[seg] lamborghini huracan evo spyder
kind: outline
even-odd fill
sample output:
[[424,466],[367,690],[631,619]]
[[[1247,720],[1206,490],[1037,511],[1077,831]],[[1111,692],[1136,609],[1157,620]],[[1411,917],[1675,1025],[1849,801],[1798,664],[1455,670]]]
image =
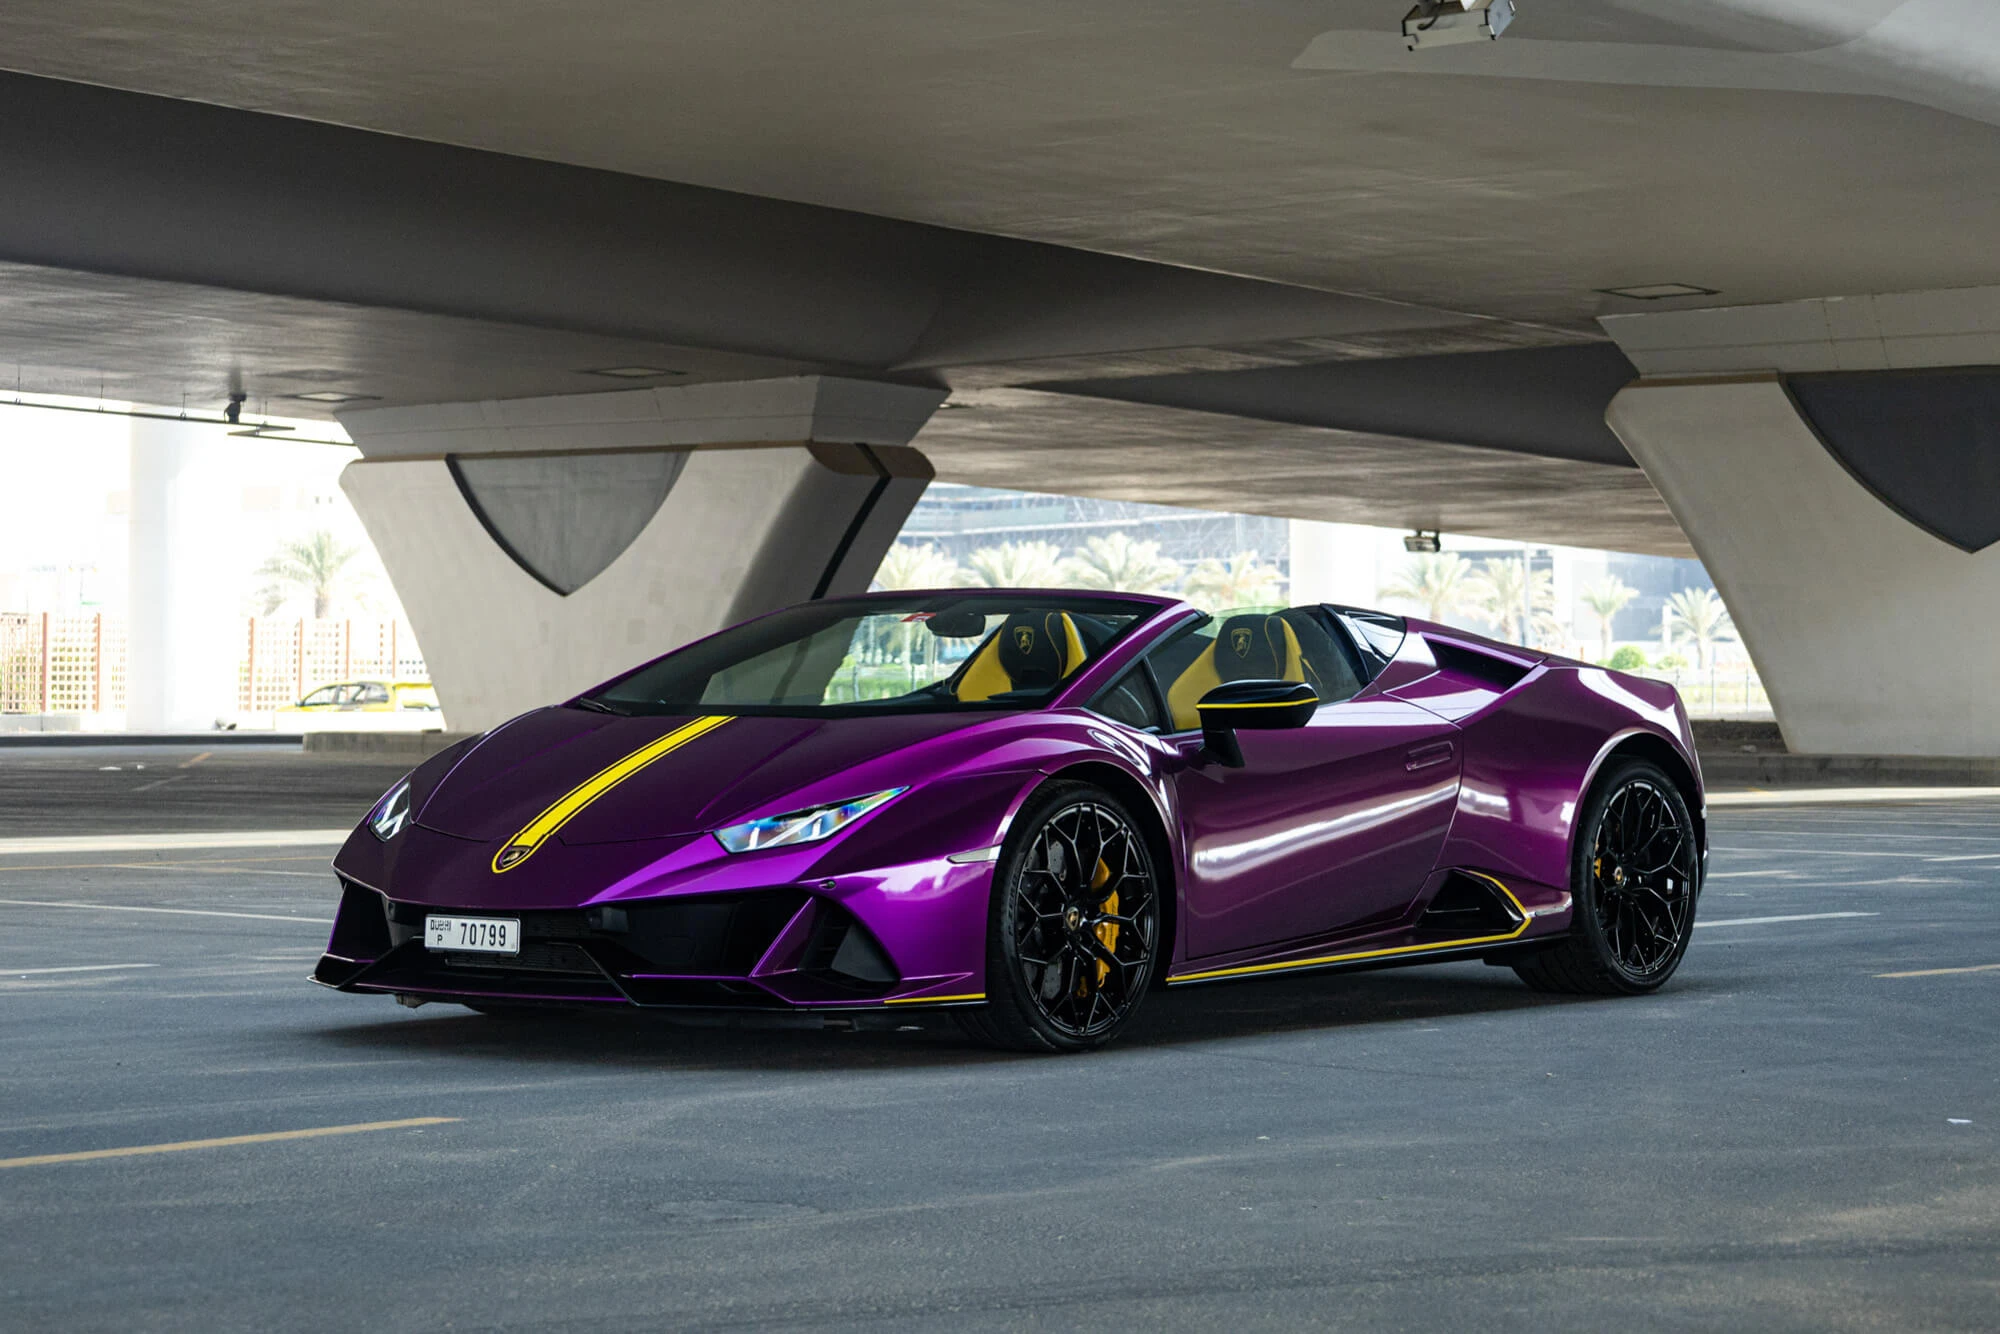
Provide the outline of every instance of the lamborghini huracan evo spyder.
[[828,599],[781,610],[693,643],[560,705],[535,710],[430,758],[383,797],[337,854],[340,912],[314,979],[333,988],[510,1013],[538,1006],[722,1007],[834,1014],[946,1006],[975,1038],[1014,1048],[1063,1051],[1102,1045],[1128,1023],[1150,990],[1286,972],[1477,958],[1511,967],[1531,988],[1643,994],[1672,976],[1689,941],[1706,857],[1703,790],[1685,712],[1671,686],[1389,615],[1326,604],[1214,616],[1172,599],[1073,591],[954,590]]

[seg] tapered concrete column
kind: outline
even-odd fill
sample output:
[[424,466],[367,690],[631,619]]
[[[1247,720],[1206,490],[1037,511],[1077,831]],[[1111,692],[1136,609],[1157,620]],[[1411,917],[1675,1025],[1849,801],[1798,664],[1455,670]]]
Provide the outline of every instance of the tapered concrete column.
[[756,614],[816,597],[863,591],[932,474],[927,461],[907,444],[945,395],[940,391],[822,376],[651,390],[348,412],[340,419],[364,454],[343,473],[342,484],[374,541],[422,646],[451,729],[483,729],[538,705],[555,702],[667,650]]
[[2000,342],[2000,290],[1924,293],[1607,319],[1606,324],[1647,378],[1617,394],[1607,419],[1672,510],[1716,584],[1769,692],[1779,724],[1794,752],[1819,754],[2000,756],[2000,699],[1992,668],[2000,654],[2000,471],[2000,364]]
[[205,731],[236,710],[236,668],[243,630],[237,598],[243,572],[230,564],[233,553],[220,538],[236,515],[239,486],[228,465],[228,449],[215,426],[132,418],[131,422],[127,656],[128,729],[140,732]]

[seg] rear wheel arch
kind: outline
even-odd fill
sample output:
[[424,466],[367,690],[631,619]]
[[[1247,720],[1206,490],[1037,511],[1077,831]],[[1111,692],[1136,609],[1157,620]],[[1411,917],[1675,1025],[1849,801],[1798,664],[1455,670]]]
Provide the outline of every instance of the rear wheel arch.
[[[1662,737],[1648,732],[1635,732],[1619,740],[1600,756],[1578,797],[1578,812],[1601,781],[1625,760],[1638,759],[1655,765],[1667,775],[1686,804],[1695,829],[1699,849],[1704,853],[1707,848],[1707,835],[1701,787],[1687,761],[1676,748]],[[1570,835],[1573,856],[1576,830],[1573,825]]]
[[1154,987],[1163,987],[1177,938],[1180,876],[1167,826],[1167,819],[1155,794],[1128,771],[1107,762],[1082,761],[1049,773],[1042,783],[1065,781],[1085,782],[1100,787],[1120,799],[1142,824],[1160,884],[1161,938],[1155,952],[1159,963],[1154,975]]
[[[1575,910],[1568,930],[1504,958],[1526,985],[1537,991],[1572,994],[1637,995],[1654,992],[1675,974],[1689,943],[1701,878],[1699,847],[1684,855],[1681,842],[1660,853],[1661,814],[1674,816],[1690,834],[1695,829],[1694,804],[1688,801],[1676,777],[1644,750],[1620,748],[1606,755],[1579,802],[1569,875]],[[1652,802],[1651,820],[1644,809],[1634,812],[1629,803]]]

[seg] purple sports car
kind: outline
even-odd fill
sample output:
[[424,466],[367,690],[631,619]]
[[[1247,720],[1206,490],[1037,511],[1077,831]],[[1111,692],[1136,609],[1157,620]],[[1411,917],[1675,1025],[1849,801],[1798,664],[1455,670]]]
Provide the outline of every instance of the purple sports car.
[[881,594],[796,605],[700,640],[558,706],[536,710],[432,757],[383,797],[335,858],[344,897],[315,981],[340,989],[510,1013],[537,1006],[718,1007],[847,1015],[945,1006],[974,1037],[1011,1048],[1064,1051],[1100,1046],[1130,1022],[1149,990],[1289,972],[1477,958],[1511,967],[1531,988],[1643,994],[1670,978],[1688,944],[1706,856],[1705,803],[1687,719],[1671,686],[1377,612],[1323,604],[1213,616],[1173,599],[1068,590],[956,590]]

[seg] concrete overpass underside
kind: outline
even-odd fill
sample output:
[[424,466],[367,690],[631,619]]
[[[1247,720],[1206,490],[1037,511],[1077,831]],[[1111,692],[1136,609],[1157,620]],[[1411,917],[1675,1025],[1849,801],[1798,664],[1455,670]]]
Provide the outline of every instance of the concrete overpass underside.
[[[1990,369],[2000,246],[2000,30],[1980,0],[1535,0],[1501,43],[1407,53],[1382,0],[1293,0],[1247,8],[1185,3],[875,3],[804,10],[772,0],[693,6],[499,4],[470,14],[393,5],[195,0],[166,24],[135,0],[31,0],[0,13],[0,180],[0,354],[22,389],[214,410],[232,393],[291,416],[341,415],[373,460],[410,435],[406,409],[488,452],[578,455],[542,479],[560,491],[602,473],[592,451],[759,445],[793,450],[800,496],[853,489],[798,462],[834,445],[908,448],[953,480],[1679,554],[1697,551],[1715,573],[1793,737],[1831,750],[1880,740],[1865,716],[1895,692],[1893,655],[1829,655],[1786,609],[1840,604],[1825,560],[1857,522],[1893,561],[1846,632],[1852,642],[1891,642],[1911,593],[1943,579],[1958,600],[1996,584],[1975,512],[1936,526],[1938,471],[1983,430],[1976,407],[1932,416],[1880,376],[1922,368]],[[1976,689],[1932,681],[1928,705],[1895,713],[1910,748],[2000,751],[2000,720]],[[1900,407],[1849,413],[1865,475],[1795,405],[1795,376],[1857,372],[1855,394]],[[1823,494],[1776,543],[1745,542],[1737,497]],[[943,404],[928,417],[854,415],[858,383]],[[1983,630],[1951,627],[1943,661],[1989,660]],[[1746,373],[1779,387],[1773,407],[1719,391]],[[1718,394],[1638,399],[1665,377],[1692,378]],[[834,580],[825,563],[769,576],[773,590]],[[855,532],[893,530],[885,511],[848,515]]]

